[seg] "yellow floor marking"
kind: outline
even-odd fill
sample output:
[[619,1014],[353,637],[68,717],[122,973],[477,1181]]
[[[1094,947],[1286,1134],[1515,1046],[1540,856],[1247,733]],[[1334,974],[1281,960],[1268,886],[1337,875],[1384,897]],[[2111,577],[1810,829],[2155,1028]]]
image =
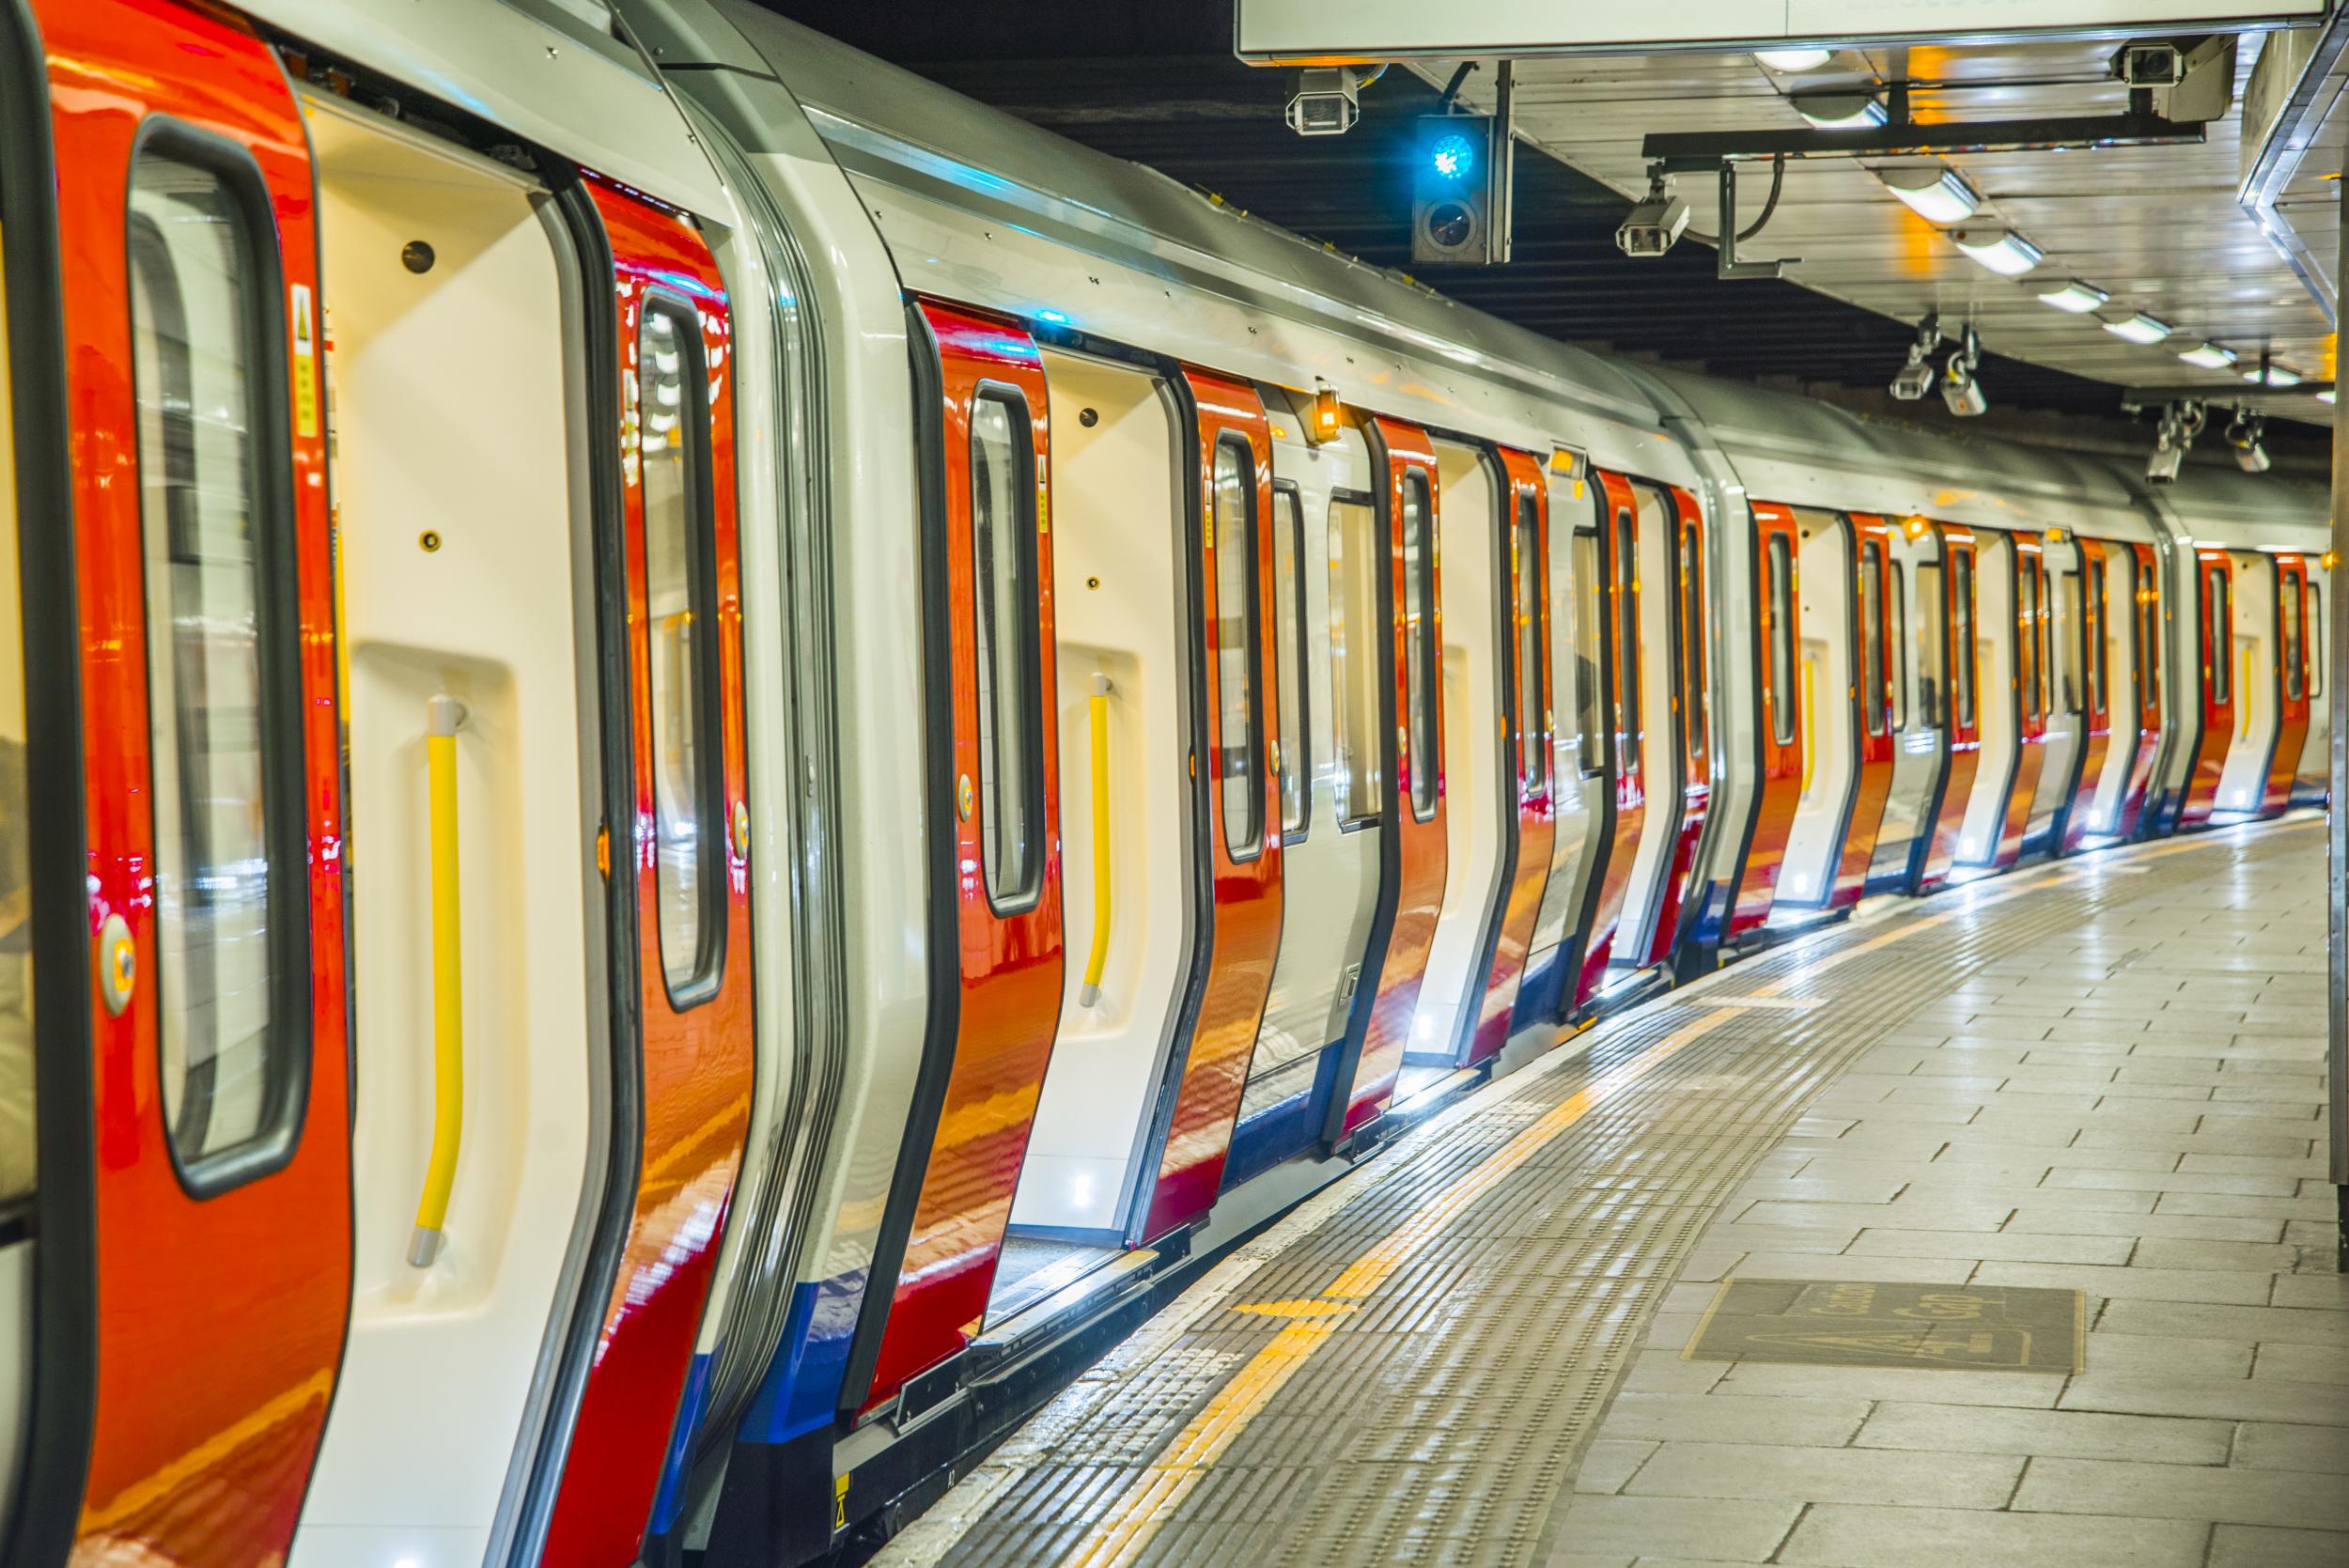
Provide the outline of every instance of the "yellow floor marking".
[[[2016,896],[2059,885],[2098,868],[2085,862],[2004,888],[1984,892],[1964,904],[1901,925],[1850,948],[1811,958],[1798,972],[1757,988],[1750,998],[1723,998],[1703,1015],[1550,1109],[1347,1266],[1318,1299],[1234,1305],[1234,1311],[1295,1319],[1242,1367],[1121,1497],[1105,1510],[1065,1560],[1064,1568],[1120,1568],[1134,1561],[1226,1449],[1357,1306],[1448,1224],[1552,1141],[1691,1042],[1741,1014],[1741,1008],[1847,961]],[[2128,857],[2138,861],[2224,842],[2206,838],[2160,846]]]

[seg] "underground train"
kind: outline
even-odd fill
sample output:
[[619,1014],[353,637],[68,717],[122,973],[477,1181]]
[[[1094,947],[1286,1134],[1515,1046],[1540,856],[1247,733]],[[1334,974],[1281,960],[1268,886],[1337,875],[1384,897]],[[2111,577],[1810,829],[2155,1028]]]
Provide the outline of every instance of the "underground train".
[[2313,486],[2197,468],[2157,489],[2108,459],[1951,436],[1566,348],[995,113],[735,0],[0,0],[0,260],[6,274],[0,737],[0,1560],[199,1568],[812,1561],[888,1529],[1208,1257],[1455,1093],[1560,1042],[1581,1021],[1892,893],[1926,893],[2046,857],[2278,813],[2326,793],[2326,496]]

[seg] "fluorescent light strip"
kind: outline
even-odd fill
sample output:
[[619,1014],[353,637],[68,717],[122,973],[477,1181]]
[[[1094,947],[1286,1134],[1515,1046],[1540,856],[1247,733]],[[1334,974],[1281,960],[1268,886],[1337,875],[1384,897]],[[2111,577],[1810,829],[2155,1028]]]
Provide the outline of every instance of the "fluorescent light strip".
[[1977,262],[1995,272],[2007,276],[2018,276],[2032,270],[2044,256],[2044,253],[2024,237],[2011,230],[1993,229],[1976,232],[1959,231],[1952,236],[1956,244]]
[[1921,168],[1896,168],[1874,171],[1900,200],[1928,221],[1944,226],[1956,224],[1973,215],[1980,206],[1980,196],[1959,173],[1941,164]]
[[2178,355],[2182,361],[2196,367],[2216,370],[2225,370],[2232,367],[2237,358],[2235,351],[2215,344],[2203,343]]
[[1834,50],[1812,47],[1753,52],[1753,58],[1766,69],[1782,73],[1797,74],[1814,70],[1829,61],[1833,57]]
[[2277,388],[2285,388],[2296,385],[2302,379],[2297,372],[2272,363],[2263,369],[2256,367],[2243,372],[2243,378],[2247,382]]
[[1888,114],[1883,104],[1872,95],[1861,93],[1796,94],[1788,101],[1812,127],[1830,130],[1882,126],[1888,122]]
[[2172,329],[2167,324],[2139,311],[2123,318],[2101,320],[2105,330],[2134,343],[2148,345],[2159,343],[2170,334]]
[[2078,280],[2072,280],[2055,288],[2039,293],[2037,297],[2043,303],[2070,314],[2085,314],[2108,303],[2110,297],[2108,292]]

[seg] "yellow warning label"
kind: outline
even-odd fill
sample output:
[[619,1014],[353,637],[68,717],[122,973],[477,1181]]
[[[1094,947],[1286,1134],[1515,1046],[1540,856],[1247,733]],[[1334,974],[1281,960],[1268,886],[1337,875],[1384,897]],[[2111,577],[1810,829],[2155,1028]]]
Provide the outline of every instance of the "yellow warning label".
[[292,386],[296,434],[314,438],[319,432],[319,400],[311,288],[307,285],[297,284],[290,286],[289,314],[293,343]]
[[835,1508],[833,1525],[834,1530],[845,1529],[847,1526],[847,1501],[850,1482],[850,1475],[843,1474],[835,1477],[834,1491]]

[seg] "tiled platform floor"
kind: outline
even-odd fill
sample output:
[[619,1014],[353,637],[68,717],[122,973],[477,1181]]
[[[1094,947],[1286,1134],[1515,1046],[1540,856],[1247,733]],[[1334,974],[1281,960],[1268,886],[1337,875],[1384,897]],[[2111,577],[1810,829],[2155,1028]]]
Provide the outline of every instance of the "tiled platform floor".
[[[2322,846],[2307,824],[2280,824],[2017,874],[1766,956],[1617,1020],[1410,1136],[1237,1251],[1041,1413],[882,1556],[891,1564],[1415,1563],[1676,1568],[1709,1562],[1833,1565],[2349,1565],[2349,1289],[2338,1274],[2322,1150]],[[2077,1374],[1701,1363],[1680,1354],[1728,1277],[2030,1285],[2086,1292],[2085,1370]]]

